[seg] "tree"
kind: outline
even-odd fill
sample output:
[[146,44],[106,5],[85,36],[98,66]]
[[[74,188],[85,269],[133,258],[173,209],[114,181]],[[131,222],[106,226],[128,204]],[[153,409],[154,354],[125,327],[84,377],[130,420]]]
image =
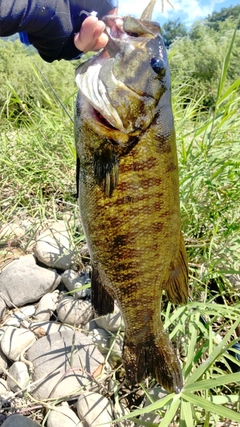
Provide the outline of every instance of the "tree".
[[222,8],[220,12],[214,12],[205,19],[205,23],[208,27],[212,28],[216,31],[219,31],[220,25],[221,22],[225,21],[229,18],[230,18],[234,21],[238,21],[238,29],[240,29],[240,18],[239,20],[240,14],[240,5],[235,5],[237,6],[232,6],[228,8]]
[[170,46],[175,39],[183,37],[187,35],[187,30],[185,25],[181,22],[180,23],[180,19],[176,19],[178,20],[170,20],[166,23],[163,25],[162,30],[164,41],[167,48]]

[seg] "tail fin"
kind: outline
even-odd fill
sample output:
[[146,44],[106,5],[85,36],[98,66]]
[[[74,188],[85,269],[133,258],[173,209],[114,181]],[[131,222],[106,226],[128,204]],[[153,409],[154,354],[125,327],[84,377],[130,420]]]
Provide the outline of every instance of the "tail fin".
[[140,383],[145,378],[150,375],[169,392],[179,393],[183,387],[182,372],[174,350],[170,341],[167,335],[162,329],[157,336],[148,337],[148,341],[141,343],[134,343],[126,337],[125,339],[123,351],[123,360],[128,380],[133,384]]
[[180,248],[178,256],[172,263],[172,271],[168,281],[164,287],[167,297],[172,303],[179,304],[183,304],[187,303],[188,299],[188,269],[187,256],[184,241],[181,233],[180,240]]

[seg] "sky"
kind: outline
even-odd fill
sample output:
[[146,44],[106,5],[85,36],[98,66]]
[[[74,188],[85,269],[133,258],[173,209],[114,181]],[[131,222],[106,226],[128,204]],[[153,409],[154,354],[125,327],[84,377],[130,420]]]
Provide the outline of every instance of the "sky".
[[[169,20],[175,20],[179,18],[187,27],[191,26],[194,21],[205,18],[214,11],[219,11],[223,8],[227,8],[231,6],[235,6],[239,4],[239,0],[170,0],[174,8],[174,9],[169,5],[167,0],[157,0],[154,11],[153,20],[157,21],[162,25]],[[119,15],[123,16],[129,14],[139,18],[147,3],[148,4],[150,0],[119,0]],[[162,1],[163,3],[163,13],[162,10]]]

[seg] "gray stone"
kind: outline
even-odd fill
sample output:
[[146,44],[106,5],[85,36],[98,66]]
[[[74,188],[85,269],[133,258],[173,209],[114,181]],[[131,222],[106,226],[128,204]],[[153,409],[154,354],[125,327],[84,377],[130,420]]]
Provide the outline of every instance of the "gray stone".
[[77,326],[80,325],[84,325],[92,319],[94,315],[93,309],[91,303],[88,301],[78,300],[71,296],[64,296],[57,306],[57,315],[59,320],[64,323]]
[[91,380],[89,374],[94,374],[104,362],[104,358],[92,343],[89,338],[80,332],[68,331],[52,333],[51,334],[36,341],[27,352],[27,359],[33,363],[33,381],[38,381],[31,392],[35,398],[42,400],[51,397],[62,397],[71,394],[78,394],[83,385],[90,384]]
[[26,257],[22,257],[18,260],[14,261],[6,267],[0,276],[0,290],[5,298],[5,302],[10,308],[13,304],[18,307],[37,301],[48,292],[53,291],[59,284],[62,277],[55,272],[38,266],[34,263],[32,261],[27,255]]
[[73,330],[72,329],[70,326],[64,325],[61,323],[56,322],[52,321],[46,322],[48,321],[44,322],[33,322],[30,324],[30,328],[37,336],[39,338],[43,336],[51,334],[57,332],[61,332],[69,330]]
[[[159,387],[152,387],[154,388],[148,390],[147,393],[151,398],[151,401],[147,396],[144,405],[145,406],[147,411],[147,406],[151,404],[151,403],[163,398],[167,395],[167,393],[163,388]],[[151,412],[140,415],[140,420],[146,422],[159,424],[161,421],[161,417],[154,411],[155,412]]]
[[4,333],[1,342],[1,348],[4,354],[8,359],[16,361],[20,359],[22,353],[34,343],[35,339],[35,335],[31,331],[21,328],[17,328],[9,326]]
[[115,302],[114,311],[114,312],[101,317],[96,316],[95,319],[96,324],[97,322],[98,327],[103,328],[112,332],[117,332],[119,328],[124,329],[123,321],[122,319],[121,312],[119,308]]
[[21,415],[11,415],[3,422],[2,427],[40,427],[40,425],[31,419]]
[[103,424],[107,427],[111,427],[113,416],[110,402],[107,398],[98,393],[90,392],[82,392],[78,399],[77,404],[77,412],[80,419],[85,423],[85,427],[94,427]]
[[73,411],[73,410],[68,407],[62,406],[57,406],[53,411],[52,409],[49,415],[48,414],[47,423],[47,427],[57,427],[61,426],[66,427],[83,427],[83,425],[77,416]]
[[24,362],[19,361],[14,363],[13,363],[11,367],[9,369],[9,374],[7,378],[7,383],[10,390],[15,393],[25,389],[29,384],[30,378],[28,373],[28,369]]
[[75,298],[84,298],[90,296],[91,292],[90,286],[88,288],[82,289],[85,285],[90,285],[90,280],[89,276],[83,272],[79,274],[74,271],[75,270],[67,269],[62,275],[62,280],[68,291],[70,291]]
[[227,274],[226,277],[229,281],[231,284],[233,288],[235,288],[236,291],[240,289],[240,275],[238,274]]
[[6,305],[4,300],[2,300],[4,299],[0,297],[0,321],[2,320],[5,314],[6,310]]
[[7,363],[7,359],[3,352],[2,351],[1,346],[0,348],[0,374],[2,374],[6,370],[8,365]]
[[75,254],[74,249],[70,247],[71,238],[64,221],[58,221],[49,228],[42,233],[37,240],[36,244],[35,253],[36,257],[44,264],[50,267],[57,268],[63,270],[73,267],[76,269]]
[[88,333],[88,336],[102,354],[107,354],[109,350],[110,336],[109,331],[108,333],[105,329],[97,328],[95,329],[94,329]]
[[21,308],[21,310],[18,310],[12,313],[10,317],[6,320],[5,325],[18,327],[23,323],[27,324],[26,320],[24,319],[30,319],[28,318],[32,317],[35,312],[35,307],[32,305],[28,306],[26,306]]
[[52,314],[56,309],[58,301],[59,296],[59,292],[58,290],[54,291],[55,292],[45,294],[40,300],[36,310],[35,317],[37,319],[40,321],[44,321],[49,320]]
[[114,355],[114,359],[121,359],[122,355],[123,346],[124,338],[124,334],[122,333],[119,334],[111,336],[110,341],[110,347],[112,347],[112,352]]

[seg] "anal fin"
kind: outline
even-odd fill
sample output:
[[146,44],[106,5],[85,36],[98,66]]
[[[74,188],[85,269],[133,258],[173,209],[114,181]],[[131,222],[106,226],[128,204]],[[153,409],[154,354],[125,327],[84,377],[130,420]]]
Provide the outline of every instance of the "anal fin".
[[91,290],[92,288],[91,297],[92,303],[98,315],[103,315],[114,312],[114,301],[113,297],[109,294],[103,286],[100,280],[100,278],[97,269],[93,267],[92,271],[91,284]]
[[188,284],[188,266],[187,255],[184,240],[181,233],[180,240],[180,248],[178,256],[172,263],[172,269],[171,274],[167,282],[164,286],[167,298],[174,304],[186,304],[188,300],[189,293]]

